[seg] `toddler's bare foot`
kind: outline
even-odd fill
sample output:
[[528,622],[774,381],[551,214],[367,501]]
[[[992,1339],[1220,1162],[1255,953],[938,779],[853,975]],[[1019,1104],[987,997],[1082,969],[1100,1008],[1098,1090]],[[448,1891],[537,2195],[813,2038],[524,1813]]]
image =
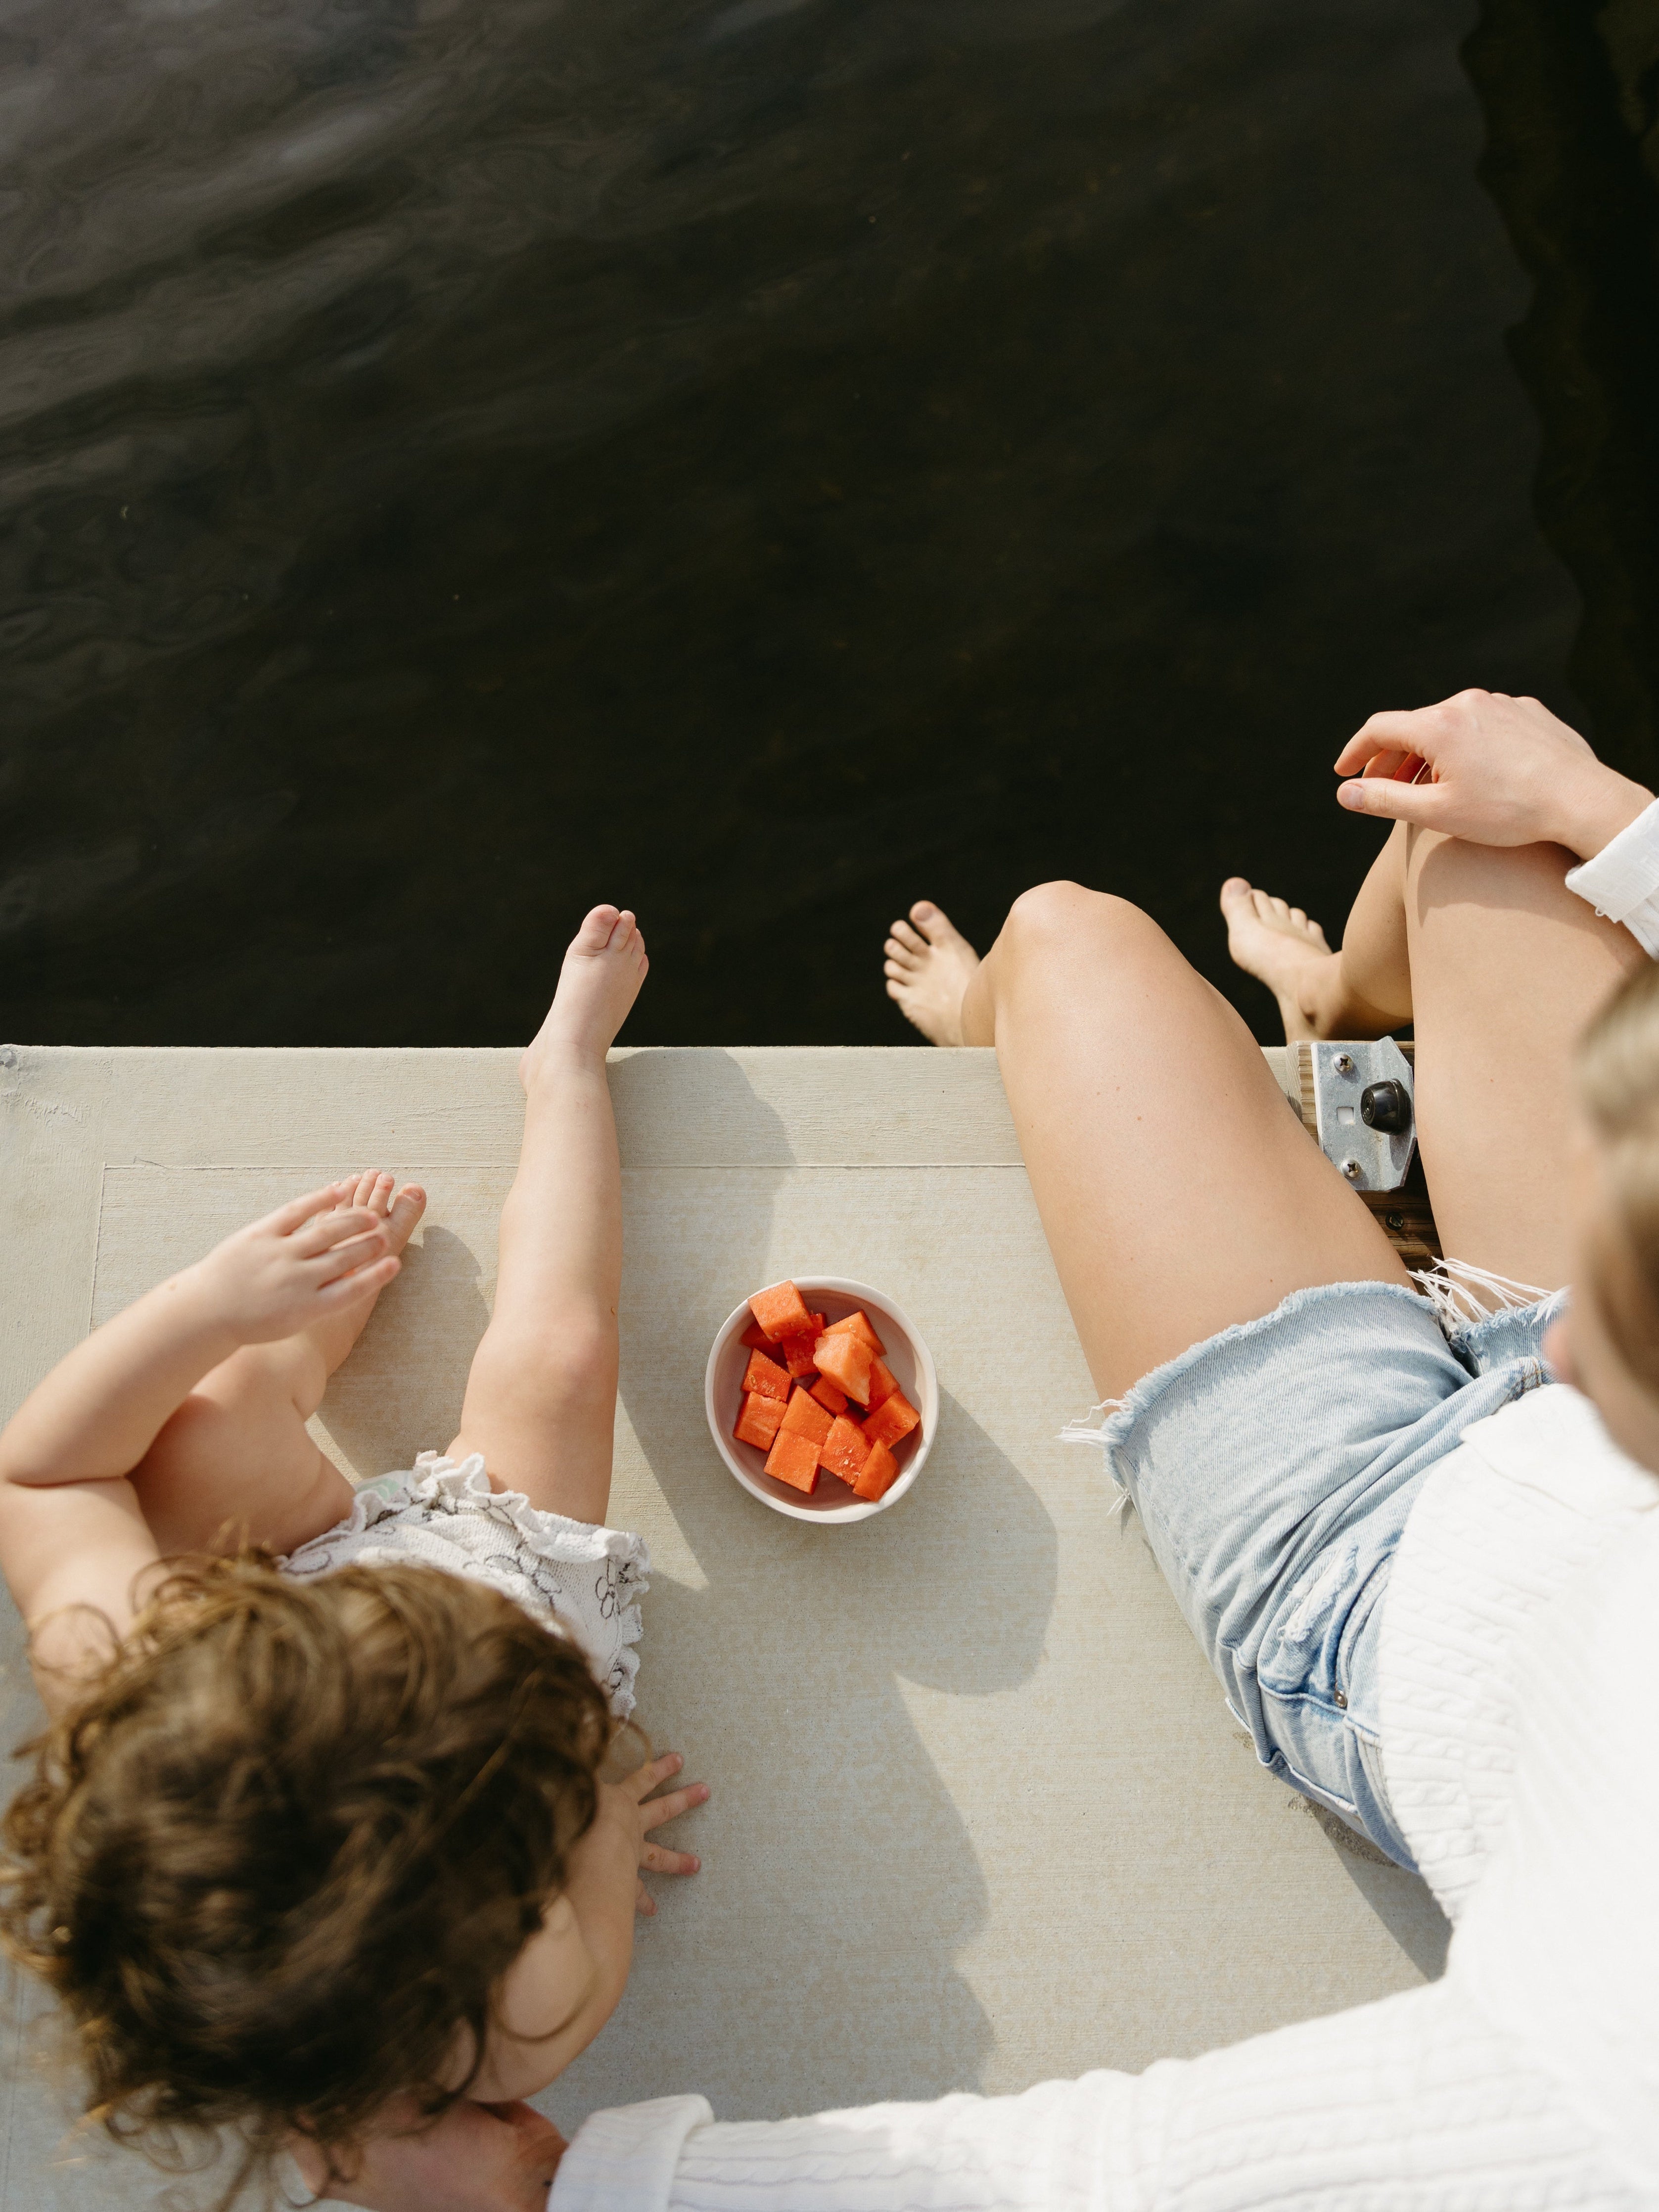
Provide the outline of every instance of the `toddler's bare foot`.
[[526,1050],[520,1066],[520,1079],[527,1090],[541,1061],[550,1053],[572,1053],[580,1057],[602,1059],[635,1001],[649,967],[644,941],[633,912],[603,904],[590,911],[567,951],[554,1000],[540,1030]]
[[[413,1182],[397,1189],[394,1176],[382,1171],[365,1170],[354,1182],[343,1182],[336,1211],[365,1207],[378,1218],[388,1251],[399,1256],[425,1210],[426,1193]],[[378,1289],[361,1300],[335,1312],[308,1332],[322,1351],[331,1372],[340,1364],[361,1334],[380,1295]]]
[[967,987],[980,963],[978,955],[938,906],[922,899],[911,907],[908,921],[896,921],[884,946],[886,991],[908,1020],[937,1046],[960,1046],[963,1042],[961,1008]]
[[1316,1027],[1302,1005],[1311,967],[1335,959],[1320,924],[1309,919],[1304,911],[1251,886],[1243,878],[1233,877],[1222,885],[1219,902],[1228,926],[1230,955],[1235,963],[1267,986],[1278,1000],[1288,1042],[1316,1036]]

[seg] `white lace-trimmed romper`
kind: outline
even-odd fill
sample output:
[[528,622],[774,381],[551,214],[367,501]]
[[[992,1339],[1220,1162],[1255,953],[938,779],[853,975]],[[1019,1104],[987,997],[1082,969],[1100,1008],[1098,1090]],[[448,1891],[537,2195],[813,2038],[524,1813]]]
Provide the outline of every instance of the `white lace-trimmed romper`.
[[349,1516],[281,1561],[282,1572],[305,1580],[349,1565],[422,1564],[491,1584],[551,1632],[567,1633],[580,1645],[618,1720],[633,1712],[641,1621],[637,1599],[648,1589],[648,1552],[641,1536],[534,1509],[521,1493],[492,1492],[479,1454],[459,1462],[426,1451],[412,1468],[378,1477],[358,1486]]

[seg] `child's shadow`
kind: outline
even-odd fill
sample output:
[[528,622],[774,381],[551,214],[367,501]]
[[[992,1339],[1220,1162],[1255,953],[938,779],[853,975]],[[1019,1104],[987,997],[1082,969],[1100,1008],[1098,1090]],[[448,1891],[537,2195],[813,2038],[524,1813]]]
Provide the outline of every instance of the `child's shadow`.
[[[840,1170],[790,1177],[782,1127],[728,1055],[713,1055],[699,1081],[717,1087],[724,1140],[711,1139],[706,1118],[684,1139],[700,1157],[672,1161],[630,1139],[631,1115],[617,1096],[629,1176],[622,1403],[650,1476],[640,1517],[658,1487],[677,1525],[658,1537],[642,1650],[640,1717],[658,1745],[679,1747],[716,1796],[685,1827],[707,1866],[692,1884],[656,1881],[662,1917],[642,1933],[635,1979],[615,2025],[556,2087],[547,2108],[567,2124],[594,2106],[696,2089],[725,2118],[758,2118],[885,2098],[923,2098],[979,2083],[994,2029],[959,1965],[988,1917],[987,1878],[958,1802],[965,1786],[1005,1789],[1020,1761],[1018,1708],[988,1703],[1026,1681],[1038,1662],[1057,1585],[1057,1533],[1032,1489],[980,1426],[945,1392],[933,1454],[916,1488],[890,1511],[858,1524],[813,1527],[774,1514],[740,1490],[714,1452],[702,1412],[702,1361],[717,1328],[744,1292],[791,1267],[822,1266],[890,1285],[903,1303],[915,1265],[878,1207],[850,1208]],[[623,1516],[642,1472],[623,1443],[615,1511]],[[953,1797],[918,1730],[953,1775]],[[613,1093],[626,1092],[626,1064],[613,1069]],[[1021,1878],[1012,1865],[989,1869],[998,1882]]]

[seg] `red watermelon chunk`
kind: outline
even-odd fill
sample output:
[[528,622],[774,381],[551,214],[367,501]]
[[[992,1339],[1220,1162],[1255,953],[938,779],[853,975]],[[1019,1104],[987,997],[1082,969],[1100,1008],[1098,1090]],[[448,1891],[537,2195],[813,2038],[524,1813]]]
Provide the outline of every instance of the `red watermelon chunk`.
[[898,1389],[896,1378],[882,1358],[877,1357],[872,1360],[868,1399],[865,1401],[869,1411],[872,1412]]
[[884,1496],[899,1474],[897,1461],[886,1444],[879,1442],[872,1445],[868,1456],[854,1485],[855,1495],[862,1500],[878,1500]]
[[823,1330],[823,1316],[814,1314],[811,1331],[789,1338],[781,1346],[789,1373],[796,1380],[804,1382],[817,1373],[813,1359],[813,1349],[816,1339]]
[[769,1349],[773,1341],[757,1322],[752,1321],[742,1333],[739,1340],[744,1346],[752,1349]]
[[750,1393],[745,1395],[740,1416],[733,1433],[736,1439],[749,1444],[763,1452],[768,1451],[786,1417],[786,1409],[777,1400]]
[[743,1381],[744,1390],[777,1400],[781,1403],[787,1403],[791,1388],[791,1379],[786,1370],[759,1352],[752,1352]]
[[754,1294],[748,1302],[756,1321],[774,1343],[805,1333],[811,1326],[812,1317],[793,1281],[786,1281]]
[[878,1407],[872,1411],[861,1425],[862,1433],[872,1445],[878,1443],[891,1446],[919,1425],[921,1415],[900,1390],[895,1389]]
[[813,1348],[813,1360],[819,1372],[830,1377],[850,1398],[866,1406],[872,1358],[869,1347],[858,1335],[828,1331],[817,1338]]
[[831,1325],[831,1333],[846,1333],[853,1334],[864,1342],[873,1355],[879,1357],[884,1353],[885,1346],[861,1310]]
[[829,1471],[851,1484],[861,1470],[868,1457],[868,1446],[858,1425],[844,1414],[836,1418],[818,1451],[819,1462]]
[[806,1436],[816,1447],[822,1446],[830,1432],[834,1417],[804,1389],[797,1389],[793,1394],[787,1408],[781,1415],[782,1430]]
[[833,1381],[821,1376],[811,1387],[810,1395],[834,1417],[845,1412],[848,1401],[847,1395]]
[[808,1437],[781,1427],[764,1466],[766,1473],[810,1496],[816,1486],[819,1462],[819,1449]]

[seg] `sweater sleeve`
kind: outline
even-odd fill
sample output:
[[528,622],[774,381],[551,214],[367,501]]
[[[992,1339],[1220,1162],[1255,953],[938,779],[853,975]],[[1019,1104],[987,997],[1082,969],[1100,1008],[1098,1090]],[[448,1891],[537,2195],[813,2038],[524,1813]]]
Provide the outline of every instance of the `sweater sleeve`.
[[1139,2076],[1102,2071],[999,2099],[957,2094],[930,2104],[888,2104],[775,2122],[715,2124],[702,2098],[680,2098],[594,2114],[578,2132],[559,2169],[547,2212],[1537,2212],[1570,2203],[1577,2212],[1636,2212],[1637,2204],[1548,2079],[1490,2028],[1450,1979],[1347,2014],[1281,2030],[1197,2060],[1162,2062]]
[[1626,926],[1650,957],[1659,957],[1659,800],[1656,800],[1593,857],[1566,873],[1566,886],[1593,905],[1599,915]]

